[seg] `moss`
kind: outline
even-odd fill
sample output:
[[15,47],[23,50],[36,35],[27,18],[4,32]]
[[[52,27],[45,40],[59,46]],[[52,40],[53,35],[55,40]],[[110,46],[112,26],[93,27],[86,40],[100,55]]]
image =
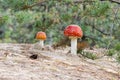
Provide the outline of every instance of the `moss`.
[[108,50],[107,56],[114,56],[112,55],[116,54],[115,50],[113,49],[109,49],[111,50]]
[[98,58],[97,55],[94,54],[89,52],[80,52],[82,53],[78,53],[80,54],[84,57],[94,60]]
[[115,50],[120,51],[120,43],[117,43],[115,46]]
[[118,53],[116,58],[119,63],[120,63],[120,53]]

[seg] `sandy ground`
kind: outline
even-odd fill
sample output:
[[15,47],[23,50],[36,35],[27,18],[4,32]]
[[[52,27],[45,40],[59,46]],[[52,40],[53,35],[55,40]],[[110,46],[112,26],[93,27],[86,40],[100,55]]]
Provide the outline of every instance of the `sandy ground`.
[[[67,53],[69,49],[70,48],[59,49],[55,50],[51,50],[47,49],[43,50],[35,49],[33,48],[33,44],[0,44],[0,80],[120,80],[120,65],[116,62],[114,58],[110,57],[104,56],[98,59],[94,60],[87,59],[85,58],[72,55],[68,54]],[[34,60],[29,58],[32,54],[37,54],[38,56],[38,58]],[[7,58],[6,56],[7,54]]]

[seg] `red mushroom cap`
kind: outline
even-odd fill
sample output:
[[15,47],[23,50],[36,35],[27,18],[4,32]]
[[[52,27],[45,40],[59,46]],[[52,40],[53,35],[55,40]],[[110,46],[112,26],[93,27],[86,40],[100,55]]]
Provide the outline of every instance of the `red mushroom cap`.
[[36,34],[36,39],[42,40],[46,40],[46,33],[41,31]]
[[80,37],[80,39],[83,35],[82,28],[81,30],[80,26],[76,25],[70,25],[66,27],[64,31],[64,35],[66,36],[73,37]]

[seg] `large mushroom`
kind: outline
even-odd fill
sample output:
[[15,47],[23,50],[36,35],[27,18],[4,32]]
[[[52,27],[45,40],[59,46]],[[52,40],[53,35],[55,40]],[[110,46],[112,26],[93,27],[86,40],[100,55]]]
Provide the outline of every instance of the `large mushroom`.
[[76,25],[70,25],[66,27],[64,31],[64,35],[69,37],[71,40],[71,54],[76,55],[77,55],[77,38],[81,38],[83,35],[82,28],[81,30],[80,26]]
[[36,39],[40,40],[39,41],[40,47],[43,48],[44,46],[44,40],[46,40],[46,33],[41,31],[39,32],[37,32],[36,37]]

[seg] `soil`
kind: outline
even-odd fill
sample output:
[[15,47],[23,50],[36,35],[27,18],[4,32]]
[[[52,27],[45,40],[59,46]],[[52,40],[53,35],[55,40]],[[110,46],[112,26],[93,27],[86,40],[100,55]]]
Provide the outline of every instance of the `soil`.
[[[98,59],[93,60],[86,58],[73,55],[72,56],[69,52],[68,54],[70,48],[69,47],[56,49],[55,50],[50,47],[45,47],[43,50],[34,48],[34,44],[17,44],[3,43],[5,44],[0,44],[0,80],[120,80],[120,65],[113,57],[103,56]],[[96,49],[92,51],[95,52],[97,52],[98,50],[99,53],[98,54],[103,54],[103,50],[105,49]],[[32,58],[30,57],[33,55],[34,55],[38,57]],[[100,53],[100,50],[102,52]]]

